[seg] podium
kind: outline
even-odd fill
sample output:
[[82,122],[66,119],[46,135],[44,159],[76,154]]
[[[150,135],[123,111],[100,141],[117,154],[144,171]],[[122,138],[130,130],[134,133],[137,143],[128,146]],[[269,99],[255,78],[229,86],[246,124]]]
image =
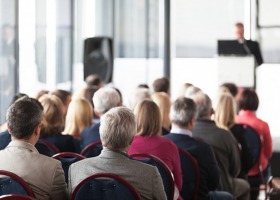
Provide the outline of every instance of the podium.
[[218,75],[218,84],[220,85],[226,82],[229,82],[234,83],[238,86],[251,88],[255,87],[255,59],[253,55],[244,56],[232,55],[221,55],[217,57]]

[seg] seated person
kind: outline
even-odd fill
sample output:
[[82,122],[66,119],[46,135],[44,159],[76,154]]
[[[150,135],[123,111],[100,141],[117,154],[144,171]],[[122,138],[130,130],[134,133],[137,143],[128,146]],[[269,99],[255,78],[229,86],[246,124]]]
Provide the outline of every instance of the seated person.
[[165,200],[166,198],[161,177],[157,169],[153,166],[147,165],[138,161],[130,159],[127,153],[136,131],[136,124],[134,115],[129,109],[122,107],[116,107],[118,108],[113,108],[107,112],[101,117],[100,134],[103,150],[99,156],[82,160],[71,165],[69,171],[69,190],[71,194],[75,188],[82,180],[91,175],[98,173],[112,173],[120,176],[128,181],[136,188],[142,199],[150,199]]
[[80,151],[80,146],[79,141],[75,140],[72,136],[68,135],[62,135],[62,132],[64,128],[64,122],[65,124],[63,109],[63,105],[60,99],[54,95],[47,94],[40,97],[39,101],[42,105],[44,109],[43,116],[44,116],[42,124],[41,132],[41,136],[40,138],[52,144],[58,148],[61,152],[75,152],[79,153]]
[[7,123],[8,129],[12,136],[12,140],[8,146],[3,150],[0,151],[0,170],[5,170],[14,173],[26,181],[33,191],[37,200],[44,200],[48,199],[57,200],[67,200],[69,198],[65,181],[64,172],[59,161],[40,154],[38,152],[34,146],[38,140],[40,136],[41,125],[43,117],[43,107],[37,100],[27,97],[23,97],[10,106],[7,112]]
[[[193,100],[185,97],[179,97],[173,104],[171,110],[171,116],[172,126],[171,133],[165,136],[167,138],[173,141],[178,147],[183,149],[189,152],[197,161],[199,166],[200,172],[200,181],[198,195],[198,200],[219,199],[224,200],[229,199],[233,199],[232,195],[226,192],[216,191],[219,185],[220,177],[219,168],[212,149],[211,146],[203,142],[192,137],[192,131],[195,123],[196,105]],[[187,188],[184,188],[184,176],[183,178],[183,184],[182,191]]]
[[234,137],[231,132],[225,130],[220,128],[216,125],[215,121],[211,120],[211,116],[213,113],[212,102],[208,95],[202,92],[199,92],[192,96],[192,97],[197,106],[197,111],[196,120],[193,131],[193,136],[198,137],[202,139],[207,143],[212,146],[215,152],[216,158],[217,159],[220,171],[221,179],[220,186],[221,184],[221,190],[226,191],[230,193],[238,200],[248,200],[250,195],[249,189],[250,191],[249,185],[247,181],[236,177],[240,174],[241,164],[239,152],[238,145]]
[[[119,95],[116,90],[110,87],[103,87],[98,90],[95,93],[93,97],[94,108],[94,112],[99,116],[101,116],[106,113],[110,109],[121,105],[121,100]],[[82,149],[84,148],[88,145],[94,142],[100,141],[100,136],[99,132],[100,122],[99,122],[95,124],[94,124],[90,127],[83,130],[81,134],[81,145]]]
[[177,146],[171,141],[167,139],[162,137],[161,132],[162,134],[161,123],[161,118],[160,111],[158,107],[153,101],[149,100],[143,100],[137,104],[134,113],[136,117],[137,129],[137,134],[134,138],[129,150],[129,154],[138,154],[140,153],[151,154],[161,159],[169,168],[172,172],[174,176],[174,180],[178,190],[180,191],[182,187],[182,173],[179,154]]

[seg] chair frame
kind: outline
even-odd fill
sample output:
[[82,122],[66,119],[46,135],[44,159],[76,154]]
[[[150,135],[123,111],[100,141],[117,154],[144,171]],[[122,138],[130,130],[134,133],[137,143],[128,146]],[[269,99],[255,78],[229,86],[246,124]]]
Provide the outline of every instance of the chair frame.
[[159,158],[153,155],[149,154],[139,153],[141,154],[134,154],[130,155],[130,157],[135,159],[138,160],[135,158],[148,158],[152,159],[157,162],[160,163],[163,168],[164,168],[168,175],[170,180],[170,185],[174,187],[171,188],[171,193],[169,198],[166,199],[174,199],[175,188],[175,184],[174,177],[172,172],[166,164],[166,163]]
[[43,139],[38,140],[49,148],[56,153],[56,154],[61,152],[56,146]]
[[257,161],[255,162],[253,166],[255,166],[257,163],[258,167],[260,176],[260,185],[265,185],[265,187],[263,188],[251,188],[251,191],[259,191],[264,190],[265,192],[265,199],[267,199],[267,182],[266,184],[264,178],[263,174],[263,170],[261,165],[259,161],[261,156],[261,152],[263,147],[262,146],[262,142],[260,137],[258,133],[254,128],[249,125],[245,124],[242,124],[244,128],[244,129],[249,128],[253,130],[255,135],[258,137],[258,144],[260,148],[260,153],[259,153]]
[[33,197],[24,195],[16,194],[11,194],[7,195],[4,195],[0,196],[0,200],[37,200]]
[[0,175],[2,175],[10,178],[15,180],[16,181],[23,187],[27,194],[27,195],[32,197],[35,198],[34,192],[33,191],[30,187],[22,178],[15,174],[11,172],[4,170],[0,170]]
[[86,158],[85,157],[77,153],[71,152],[60,152],[62,153],[58,153],[52,156],[52,158],[58,159],[61,158],[76,158],[81,160]]
[[95,179],[102,178],[106,178],[113,179],[119,182],[127,187],[132,193],[135,198],[135,200],[141,200],[141,198],[139,194],[132,184],[127,181],[123,178],[117,175],[110,173],[98,173],[93,175],[92,175],[86,178],[79,183],[74,190],[71,195],[70,200],[75,200],[75,198],[79,189],[87,182],[90,180]]
[[179,153],[181,153],[185,156],[189,158],[187,159],[190,159],[194,166],[196,173],[196,177],[194,193],[193,197],[195,197],[192,199],[196,200],[198,199],[198,195],[200,184],[200,169],[197,161],[190,153],[185,150],[181,148],[177,148],[179,149]]
[[85,157],[85,154],[92,149],[98,145],[102,145],[102,142],[101,141],[98,141],[94,142],[90,144],[83,148],[80,154]]

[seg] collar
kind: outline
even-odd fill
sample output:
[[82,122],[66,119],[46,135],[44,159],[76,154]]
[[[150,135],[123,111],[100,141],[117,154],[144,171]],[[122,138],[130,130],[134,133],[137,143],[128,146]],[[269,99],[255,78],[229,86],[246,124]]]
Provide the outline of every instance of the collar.
[[172,128],[170,132],[173,134],[178,134],[187,135],[191,137],[192,137],[192,132],[190,130],[179,128]]
[[39,153],[35,147],[31,144],[27,142],[21,141],[11,141],[7,147],[5,148],[10,148],[15,147],[25,149],[30,151],[31,152]]
[[114,150],[109,149],[105,147],[103,147],[103,150],[101,152],[100,157],[115,158],[129,158],[130,160],[130,157],[126,152]]

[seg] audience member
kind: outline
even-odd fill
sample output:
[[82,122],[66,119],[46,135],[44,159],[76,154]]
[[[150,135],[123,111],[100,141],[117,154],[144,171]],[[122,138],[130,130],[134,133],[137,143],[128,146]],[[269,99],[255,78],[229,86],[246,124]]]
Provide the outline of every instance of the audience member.
[[170,116],[169,118],[170,112],[171,102],[170,98],[166,93],[162,92],[157,92],[152,95],[152,100],[156,103],[160,110],[161,116],[162,131],[162,135],[165,135],[169,133],[170,131],[171,125]]
[[86,81],[87,86],[97,86],[95,87],[99,88],[103,87],[104,83],[103,85],[103,80],[101,78],[98,74],[92,74],[87,76],[85,81]]
[[[197,161],[199,165],[200,171],[200,181],[198,195],[198,200],[219,199],[223,200],[228,199],[234,199],[230,194],[225,192],[215,191],[218,187],[220,179],[219,169],[211,146],[203,142],[192,137],[192,131],[195,123],[196,105],[193,100],[185,97],[180,97],[174,102],[172,106],[171,113],[172,126],[171,133],[165,136],[167,138],[173,141],[178,147],[183,149],[189,152]],[[184,176],[183,179],[183,184],[182,191],[187,190],[189,186],[184,184]],[[187,170],[182,164],[182,171]]]
[[92,123],[93,114],[93,110],[92,106],[88,100],[81,98],[77,99],[73,99],[69,105],[68,111],[66,117],[65,129],[64,129],[63,133],[66,134],[72,135],[74,138],[79,139],[82,131],[85,128],[90,127]]
[[101,154],[99,156],[82,160],[71,165],[69,171],[69,189],[70,194],[80,182],[87,177],[93,174],[100,173],[112,173],[121,176],[133,185],[140,195],[142,199],[148,199],[165,200],[166,198],[161,178],[159,172],[155,167],[147,165],[138,161],[130,159],[127,153],[136,131],[136,126],[134,114],[129,109],[122,107],[114,108],[104,114],[101,118],[100,135],[103,147]]
[[136,87],[139,88],[143,88],[150,89],[148,85],[146,84],[140,84]]
[[223,129],[217,127],[214,121],[211,120],[211,116],[213,113],[212,104],[211,100],[208,95],[201,92],[199,92],[192,96],[192,97],[197,106],[197,113],[195,125],[193,131],[194,137],[198,137],[202,139],[206,142],[211,145],[215,152],[216,158],[218,162],[220,170],[221,179],[220,186],[222,191],[226,191],[232,193],[237,200],[248,200],[250,195],[249,190],[249,184],[243,179],[235,178],[239,175],[241,166],[239,152],[237,143],[235,139],[231,133]]
[[246,175],[248,172],[253,166],[253,159],[251,154],[249,148],[247,141],[244,134],[245,130],[241,124],[236,124],[235,120],[236,116],[236,103],[233,96],[229,93],[224,93],[219,97],[217,106],[215,112],[215,121],[218,127],[219,127],[228,131],[231,131],[241,147],[241,171],[239,177],[242,178],[246,179]]
[[42,105],[44,110],[43,115],[43,119],[41,131],[41,139],[42,139],[52,144],[58,148],[61,152],[79,152],[80,148],[77,140],[74,140],[73,136],[67,135],[62,135],[62,132],[64,129],[65,122],[63,112],[63,105],[60,99],[54,95],[48,94],[42,96],[39,100],[39,101]]
[[238,90],[237,86],[233,83],[225,83],[220,86],[226,88],[227,88],[231,95],[235,98],[237,95],[238,94]]
[[184,97],[185,95],[185,93],[188,87],[193,86],[191,83],[184,83],[181,87],[178,93],[178,99],[180,97]]
[[42,96],[45,94],[48,94],[49,92],[49,90],[41,90],[35,95],[35,99],[37,99],[37,100]]
[[72,99],[72,94],[70,92],[63,90],[58,90],[60,89],[52,91],[49,93],[56,96],[59,98],[63,104],[63,109],[64,117],[65,117],[67,113],[68,107]]
[[196,94],[197,93],[203,91],[201,89],[197,87],[192,85],[193,86],[189,86],[186,90],[184,96],[185,97],[189,98],[190,97]]
[[169,92],[170,86],[170,82],[168,78],[166,77],[161,78],[157,79],[153,82],[153,86],[154,92],[164,92],[168,94],[169,94],[170,90]]
[[[252,187],[257,187],[260,185],[259,172],[259,163],[264,171],[263,173],[266,180],[270,175],[270,167],[268,162],[270,157],[272,156],[272,140],[269,127],[267,123],[260,119],[256,117],[255,112],[258,109],[259,101],[257,94],[253,91],[246,89],[241,95],[239,102],[239,106],[240,110],[237,117],[237,122],[243,124],[249,125],[251,127],[256,130],[260,137],[262,141],[262,145],[260,159],[253,167],[248,174],[249,182]],[[251,193],[251,198],[256,199],[259,192]]]
[[[105,87],[101,88],[95,93],[93,97],[94,109],[95,113],[100,117],[112,108],[119,106],[120,106],[120,97],[116,90],[112,88],[108,87]],[[98,123],[92,125],[91,127],[87,128],[84,129],[81,134],[81,147],[83,148],[90,144],[91,143],[98,141],[100,141],[100,133],[99,135],[100,122],[96,122]]]
[[132,142],[131,146],[129,150],[129,154],[145,153],[154,155],[158,157],[165,162],[170,169],[174,175],[174,179],[178,189],[180,191],[182,187],[182,174],[181,170],[180,159],[178,149],[174,143],[168,139],[161,137],[161,123],[160,112],[158,107],[153,101],[149,100],[144,100],[139,102],[136,107],[134,111],[135,117],[136,115],[137,134],[134,138]]
[[36,197],[36,199],[41,200],[51,199],[56,200],[62,200],[69,199],[63,170],[60,161],[39,154],[34,146],[40,137],[40,132],[43,115],[43,107],[37,100],[27,97],[23,97],[10,106],[7,112],[7,117],[8,129],[12,136],[12,141],[5,149],[0,151],[0,169],[9,171],[16,174],[26,181],[33,191]]
[[146,88],[136,88],[130,96],[129,99],[129,105],[128,107],[132,110],[134,110],[135,106],[141,101],[145,99],[147,99],[151,100],[151,97],[150,90]]

